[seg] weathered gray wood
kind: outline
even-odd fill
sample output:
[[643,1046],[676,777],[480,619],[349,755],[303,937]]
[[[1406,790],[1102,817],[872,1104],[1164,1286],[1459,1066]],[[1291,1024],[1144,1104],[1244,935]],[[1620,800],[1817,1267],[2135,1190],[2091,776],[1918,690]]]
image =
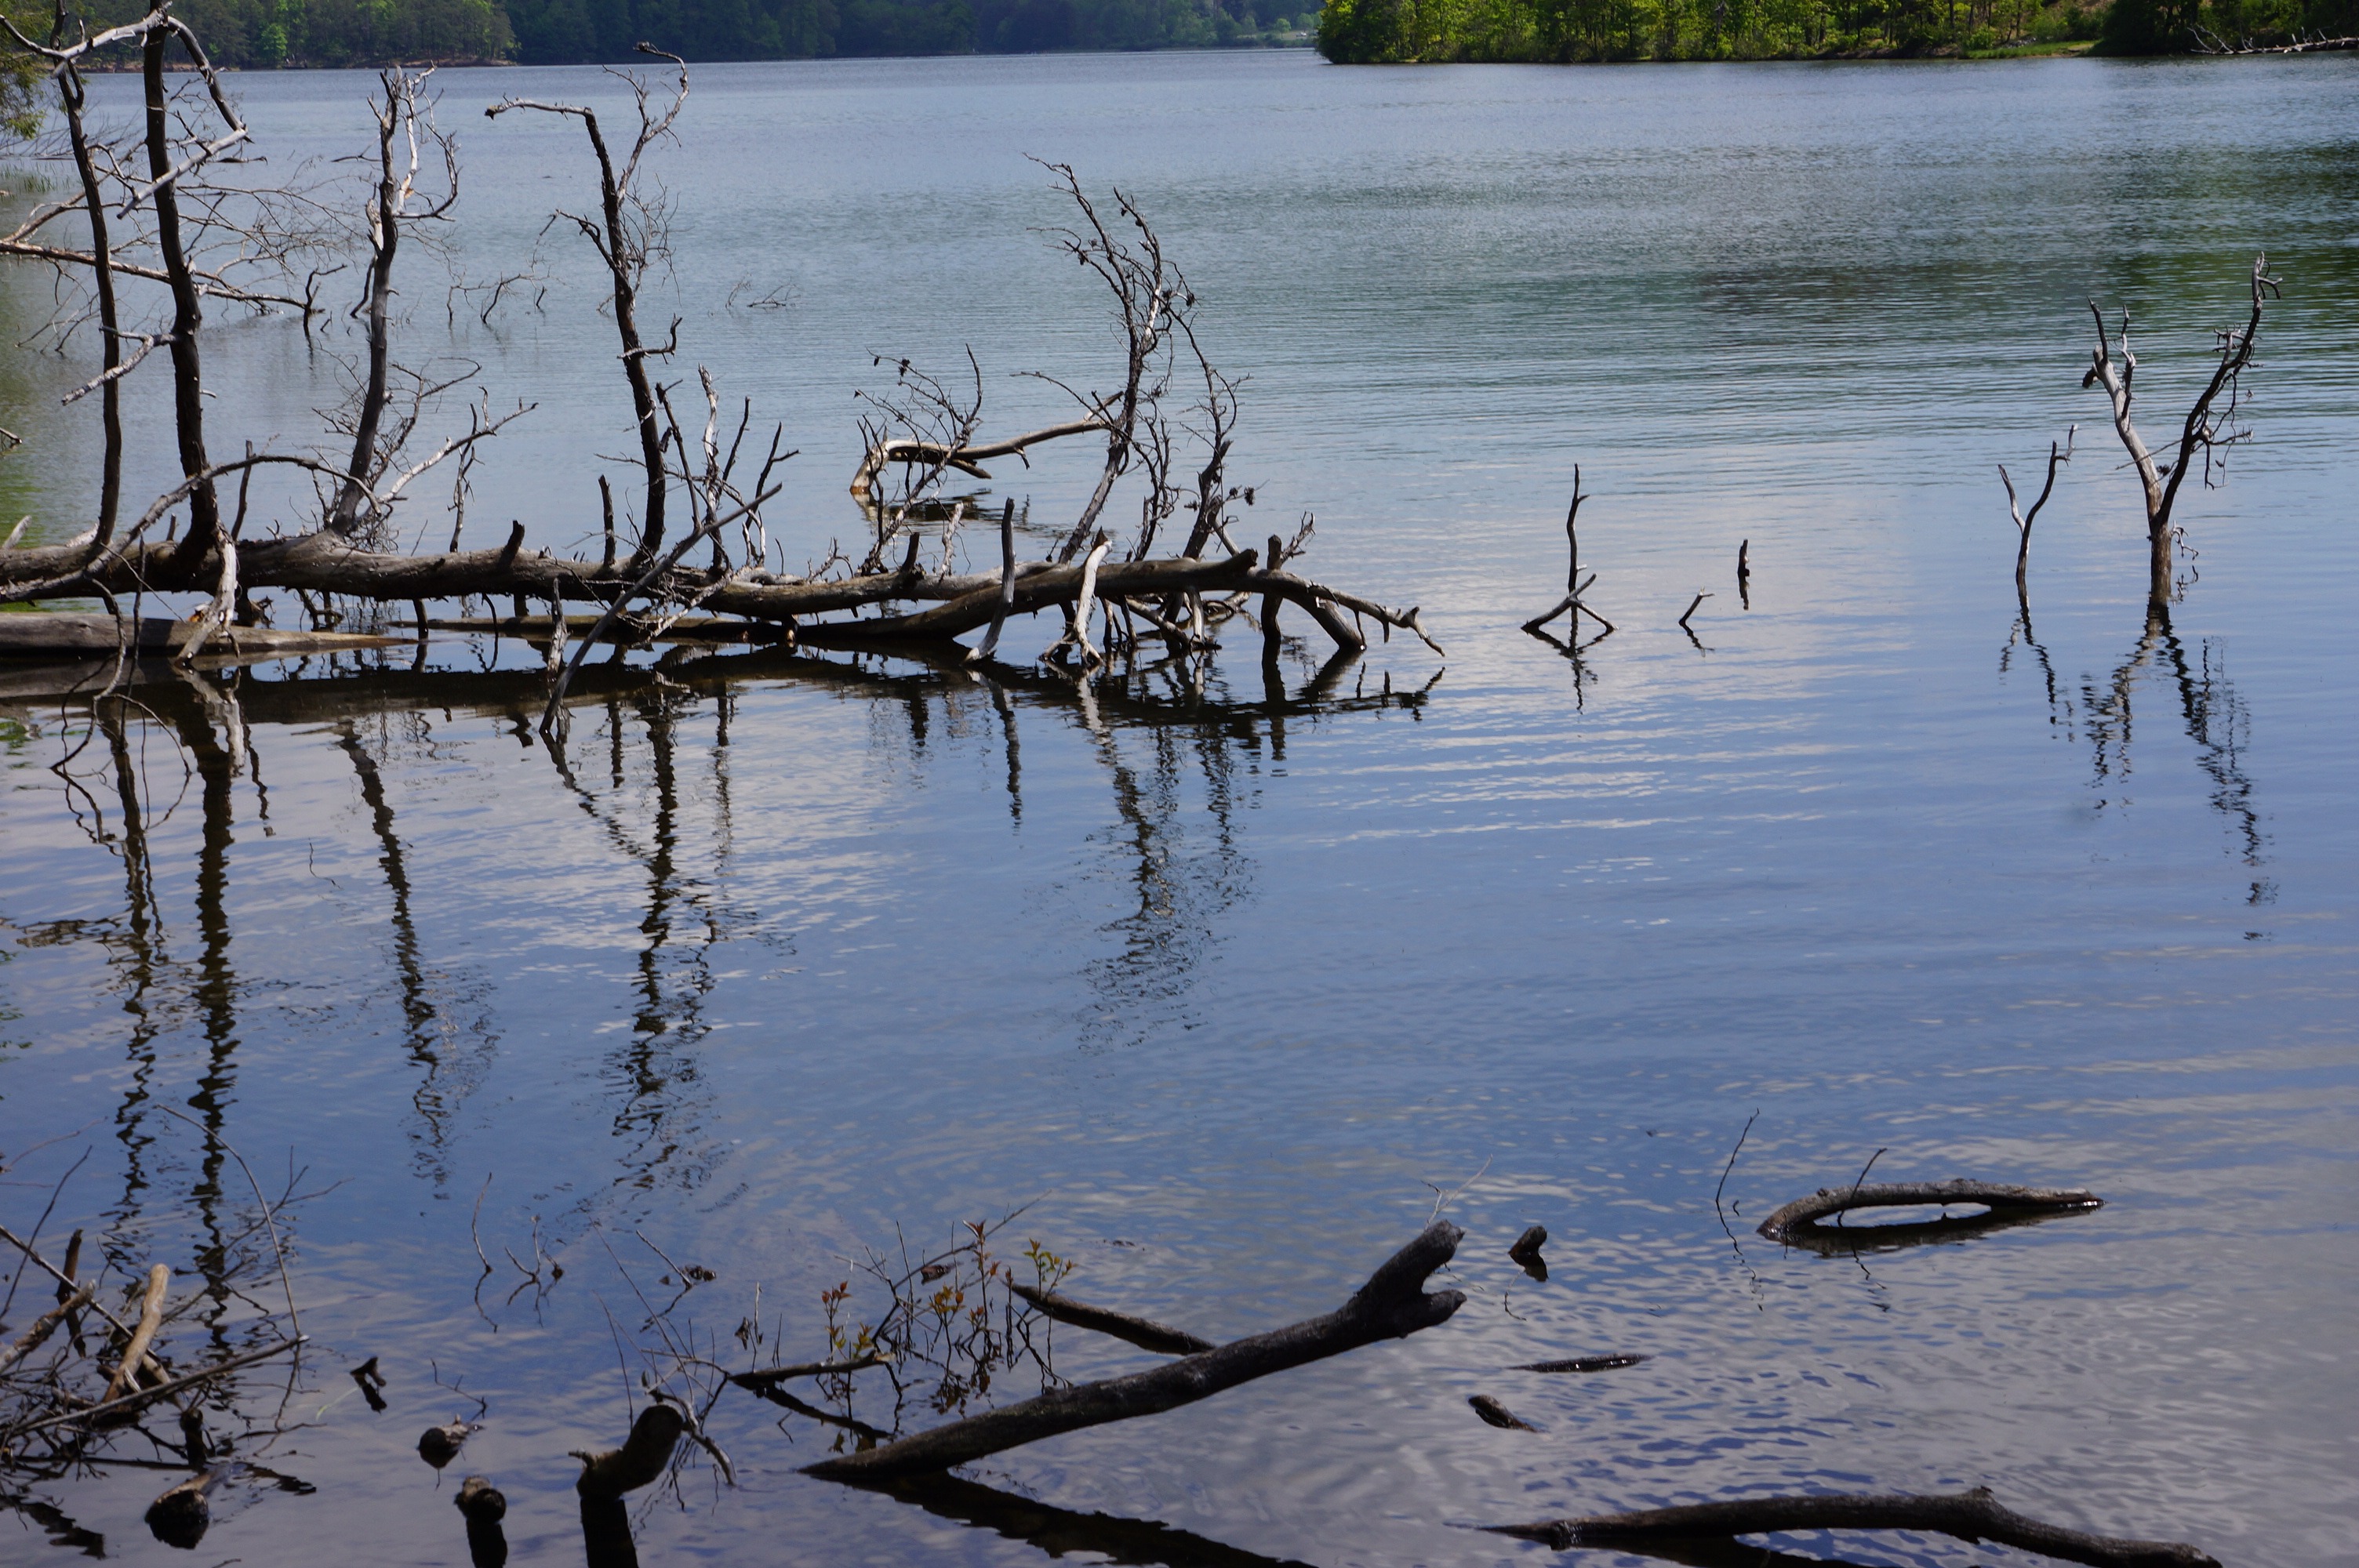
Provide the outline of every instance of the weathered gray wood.
[[1123,1340],[1146,1349],[1168,1354],[1190,1355],[1216,1348],[1211,1340],[1143,1318],[1085,1303],[1058,1293],[1021,1284],[1010,1284],[1011,1292],[1042,1314],[1052,1319]]
[[1982,1205],[1995,1215],[2087,1210],[2102,1206],[2104,1199],[2086,1190],[2048,1189],[1961,1179],[1937,1183],[1889,1184],[1820,1189],[1817,1193],[1781,1206],[1760,1224],[1758,1233],[1772,1240],[1786,1240],[1789,1235],[1832,1215],[1861,1208],[1963,1204]]
[[[103,614],[43,613],[0,614],[0,657],[27,658],[77,654],[114,654],[121,645],[121,633],[114,618]],[[234,627],[216,636],[217,651],[223,654],[291,655],[397,645],[402,639],[378,635]],[[196,623],[149,616],[132,624],[132,646],[136,652],[162,652],[184,647],[198,630]]]
[[1076,1430],[1179,1408],[1259,1378],[1446,1322],[1465,1299],[1460,1291],[1425,1292],[1424,1281],[1452,1256],[1462,1233],[1457,1226],[1439,1218],[1379,1268],[1342,1308],[1328,1314],[1137,1373],[1067,1388],[897,1441],[804,1467],[806,1473],[822,1478],[863,1483],[949,1469],[998,1452]]
[[1987,1487],[1949,1496],[1788,1497],[1735,1500],[1486,1528],[1493,1532],[1541,1541],[1561,1551],[1578,1546],[1643,1549],[1650,1542],[1800,1530],[1893,1530],[1931,1531],[1971,1541],[1993,1541],[2095,1568],[2220,1568],[2214,1559],[2192,1545],[2095,1535],[2052,1525],[2014,1513],[1995,1502]]

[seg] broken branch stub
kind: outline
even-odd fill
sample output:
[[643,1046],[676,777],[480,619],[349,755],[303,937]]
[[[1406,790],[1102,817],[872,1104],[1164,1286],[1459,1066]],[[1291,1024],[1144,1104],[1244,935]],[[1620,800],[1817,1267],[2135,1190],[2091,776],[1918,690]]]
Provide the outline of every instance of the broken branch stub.
[[614,1499],[660,1478],[687,1424],[679,1411],[669,1405],[658,1403],[647,1405],[635,1421],[624,1446],[586,1457],[583,1470],[577,1481],[577,1491],[586,1498]]
[[1651,1543],[1803,1530],[1858,1530],[1931,1531],[1971,1541],[1993,1541],[2094,1568],[2220,1568],[2214,1559],[2190,1544],[2098,1536],[2032,1519],[1996,1504],[1987,1487],[1951,1496],[1788,1497],[1735,1500],[1541,1521],[1523,1525],[1486,1527],[1489,1532],[1541,1541],[1561,1552],[1577,1547],[1614,1547],[1643,1550]]
[[1438,1325],[1451,1316],[1465,1299],[1460,1291],[1426,1292],[1423,1281],[1452,1256],[1462,1233],[1455,1224],[1438,1219],[1378,1269],[1341,1309],[1136,1374],[1066,1388],[901,1440],[806,1466],[806,1475],[864,1485],[951,1468],[998,1452],[1083,1428],[1179,1408],[1251,1380]]
[[1806,1231],[1819,1221],[1836,1214],[1862,1208],[1973,1204],[1986,1206],[1993,1215],[2074,1212],[2099,1208],[2104,1200],[2086,1190],[2038,1188],[1962,1179],[1934,1183],[1888,1184],[1828,1188],[1779,1207],[1758,1226],[1759,1235],[1781,1242]]

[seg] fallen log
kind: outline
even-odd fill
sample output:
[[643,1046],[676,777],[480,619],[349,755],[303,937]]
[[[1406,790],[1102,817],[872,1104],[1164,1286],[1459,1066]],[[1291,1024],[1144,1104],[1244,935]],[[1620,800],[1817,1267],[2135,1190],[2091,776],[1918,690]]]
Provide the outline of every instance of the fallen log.
[[1572,1373],[1592,1373],[1636,1366],[1650,1358],[1644,1353],[1621,1353],[1558,1359],[1518,1365],[1511,1369],[1549,1374]]
[[1995,1216],[2085,1211],[2102,1206],[2104,1199],[2086,1190],[2047,1189],[1960,1179],[1937,1183],[1889,1184],[1820,1189],[1817,1193],[1780,1206],[1757,1227],[1758,1234],[1776,1241],[1793,1239],[1832,1215],[1865,1208],[1971,1204],[1984,1206]]
[[1123,1340],[1147,1350],[1178,1355],[1192,1355],[1214,1349],[1213,1343],[1197,1336],[1143,1318],[1085,1303],[1058,1293],[1021,1284],[1010,1284],[1011,1292],[1049,1318]]
[[1849,1530],[1930,1531],[1969,1541],[1991,1541],[2096,1568],[2220,1568],[2215,1560],[2192,1545],[2095,1535],[2031,1519],[1996,1504],[1987,1487],[1951,1496],[1788,1497],[1734,1500],[1485,1528],[1488,1531],[1543,1542],[1560,1552],[1582,1546],[1644,1550],[1650,1544],[1788,1531]]
[[805,1473],[824,1479],[864,1483],[946,1470],[1004,1450],[1083,1428],[1179,1408],[1256,1379],[1389,1338],[1401,1337],[1448,1320],[1465,1299],[1460,1291],[1426,1292],[1423,1281],[1452,1256],[1462,1232],[1448,1220],[1437,1220],[1380,1267],[1341,1309],[1128,1376],[1070,1387],[882,1445],[805,1466]]
[[1498,1429],[1534,1432],[1540,1430],[1516,1416],[1494,1396],[1480,1394],[1469,1398],[1469,1405],[1485,1423]]
[[[101,614],[41,613],[0,615],[0,658],[48,658],[74,654],[116,654],[127,640],[134,652],[166,652],[184,648],[201,629],[197,622],[147,616],[121,628],[113,617]],[[398,645],[405,640],[390,636],[233,626],[214,636],[212,653],[245,658],[305,655]]]

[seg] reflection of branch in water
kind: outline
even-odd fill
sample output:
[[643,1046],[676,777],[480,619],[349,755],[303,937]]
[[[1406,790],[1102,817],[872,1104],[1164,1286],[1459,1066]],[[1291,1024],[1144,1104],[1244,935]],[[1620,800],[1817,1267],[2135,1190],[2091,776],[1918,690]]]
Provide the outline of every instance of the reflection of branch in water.
[[[2254,785],[2244,771],[2239,748],[2249,737],[2249,712],[2227,678],[2215,642],[2207,638],[2200,650],[2200,667],[2191,667],[2185,649],[2172,628],[2168,605],[2149,600],[2144,630],[2131,653],[2102,687],[2084,678],[2082,704],[2093,757],[2095,788],[2129,775],[2133,720],[2132,696],[2139,673],[2158,656],[2170,676],[2178,694],[2185,732],[2197,748],[2197,763],[2212,784],[2209,803],[2229,822],[2242,865],[2253,871],[2264,864],[2266,838],[2252,801]],[[2256,906],[2274,900],[2274,884],[2266,878],[2253,878],[2246,902]]]
[[1027,1542],[1053,1558],[1090,1552],[1113,1564],[1163,1565],[1167,1568],[1306,1568],[1302,1563],[1268,1558],[1158,1522],[1065,1509],[946,1475],[892,1484],[875,1489],[939,1517],[988,1529],[1007,1539]]
[[[426,967],[411,906],[412,892],[405,849],[396,830],[396,820],[378,762],[361,739],[356,726],[347,718],[335,726],[338,745],[353,764],[380,849],[379,861],[391,904],[392,951],[408,1054],[423,1074],[411,1098],[423,1127],[430,1177],[439,1187],[450,1174],[440,1161],[452,1115],[482,1080],[488,1067],[488,1050],[470,1056],[460,1047],[460,1033],[445,1019],[430,995],[432,979]],[[488,1043],[488,1030],[477,1032]]]
[[1584,642],[1569,642],[1543,630],[1533,630],[1529,634],[1555,649],[1571,665],[1574,679],[1577,711],[1585,707],[1585,689],[1598,679],[1598,674],[1584,662],[1582,655],[1612,633],[1611,630],[1602,632]]
[[2072,708],[2071,699],[2060,692],[2057,676],[2048,652],[2035,633],[2027,595],[2018,593],[2019,616],[2011,629],[2008,643],[2000,654],[1999,670],[2002,676],[2008,673],[2017,645],[2028,649],[2037,662],[2044,682],[2049,723],[2060,738],[2068,741],[2072,739]]

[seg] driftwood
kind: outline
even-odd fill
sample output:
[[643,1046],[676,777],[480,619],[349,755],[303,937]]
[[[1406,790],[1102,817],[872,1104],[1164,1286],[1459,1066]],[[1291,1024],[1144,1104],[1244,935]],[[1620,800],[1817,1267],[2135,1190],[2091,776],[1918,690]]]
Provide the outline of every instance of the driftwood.
[[1577,642],[1580,618],[1586,613],[1602,627],[1603,634],[1611,634],[1615,627],[1583,602],[1581,597],[1595,580],[1595,573],[1583,581],[1578,546],[1577,520],[1579,506],[1589,497],[1581,489],[1581,469],[1575,465],[1573,493],[1565,523],[1569,551],[1567,587],[1563,597],[1547,611],[1521,623],[1524,631],[1538,636],[1558,614],[1568,614],[1568,635]]
[[417,1448],[420,1458],[438,1471],[443,1468],[458,1456],[466,1440],[474,1429],[465,1422],[455,1421],[426,1429],[418,1440]]
[[103,1398],[102,1405],[112,1401],[127,1390],[137,1389],[141,1365],[162,1322],[163,1308],[171,1273],[168,1266],[158,1262],[150,1268],[139,1319]]
[[1636,1366],[1649,1358],[1646,1354],[1622,1353],[1550,1360],[1520,1365],[1511,1369],[1551,1374],[1565,1373],[1591,1373]]
[[1471,1396],[1468,1404],[1485,1423],[1499,1429],[1535,1432],[1540,1430],[1516,1416],[1495,1397],[1485,1394]]
[[[81,653],[114,654],[127,645],[134,652],[178,651],[187,648],[202,630],[197,622],[152,617],[120,623],[110,615],[44,613],[0,615],[0,658],[45,657]],[[214,640],[211,651],[218,655],[271,657],[315,654],[398,645],[405,640],[381,635],[234,627]]]
[[118,1412],[177,1393],[251,1364],[293,1349],[309,1341],[306,1336],[296,1336],[252,1352],[233,1357],[198,1371],[175,1378],[87,1408],[73,1409],[0,1431],[0,1444],[11,1443],[22,1436]]
[[1541,1250],[1548,1239],[1548,1233],[1544,1227],[1535,1225],[1528,1227],[1509,1249],[1509,1255],[1531,1278],[1543,1282],[1548,1279],[1548,1268]]
[[805,1473],[827,1479],[864,1484],[949,1469],[998,1452],[1075,1430],[1179,1408],[1251,1380],[1438,1325],[1453,1314],[1465,1299],[1460,1291],[1426,1292],[1423,1281],[1451,1257],[1463,1232],[1447,1220],[1437,1220],[1380,1267],[1341,1309],[1128,1376],[1066,1388],[886,1444],[805,1466]]
[[503,1568],[509,1555],[503,1523],[506,1509],[506,1497],[483,1476],[470,1476],[463,1480],[452,1501],[464,1519],[472,1568]]
[[1010,1292],[1049,1318],[1123,1340],[1147,1350],[1178,1355],[1194,1355],[1215,1348],[1213,1343],[1194,1335],[1143,1318],[1084,1303],[1059,1293],[1020,1284],[1010,1284]]
[[15,1343],[0,1350],[0,1372],[5,1372],[41,1346],[60,1324],[92,1302],[96,1287],[94,1281],[83,1285],[35,1322]]
[[990,479],[991,475],[978,465],[984,460],[1021,453],[1030,446],[1072,435],[1107,431],[1112,427],[1104,417],[1086,417],[999,440],[955,445],[908,438],[882,439],[873,444],[864,455],[849,490],[853,497],[866,501],[886,467],[894,463],[950,467],[977,479]]
[[1961,1179],[1937,1183],[1889,1184],[1828,1188],[1779,1207],[1757,1227],[1759,1235],[1783,1242],[1803,1233],[1829,1216],[1863,1208],[1968,1204],[1985,1206],[1994,1216],[2084,1211],[2102,1206],[2104,1200],[2093,1193],[2076,1189],[2045,1189]]
[[1486,1528],[1492,1532],[1544,1542],[1560,1552],[1581,1546],[1644,1550],[1652,1543],[1799,1530],[1890,1530],[1931,1531],[1971,1541],[1991,1541],[2096,1568],[2219,1568],[2214,1559],[2191,1545],[2094,1535],[2027,1519],[1996,1504],[1986,1487],[1951,1496],[1793,1497],[1737,1500]]
[[583,1454],[584,1468],[577,1482],[577,1491],[584,1497],[619,1498],[662,1476],[679,1440],[687,1429],[687,1423],[678,1408],[656,1402],[640,1411],[623,1447],[593,1454]]
[[157,1541],[181,1550],[193,1550],[201,1541],[211,1523],[209,1495],[226,1476],[226,1469],[217,1468],[190,1477],[158,1497],[146,1511],[145,1519]]

